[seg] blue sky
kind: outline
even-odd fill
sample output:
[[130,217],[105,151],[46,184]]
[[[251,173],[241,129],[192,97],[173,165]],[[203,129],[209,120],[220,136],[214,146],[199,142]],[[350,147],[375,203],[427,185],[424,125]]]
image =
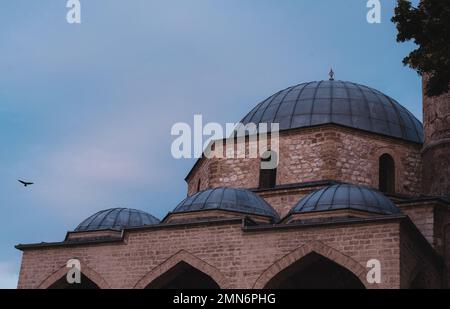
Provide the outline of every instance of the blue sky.
[[[396,1],[382,0],[382,24],[366,23],[366,0],[113,0],[82,0],[82,24],[73,26],[66,22],[66,0],[15,0],[0,2],[0,198],[1,216],[0,251],[0,287],[16,287],[21,255],[13,246],[20,243],[63,240],[66,231],[72,229],[87,216],[99,210],[114,207],[128,207],[141,209],[161,218],[187,195],[184,178],[194,161],[171,159],[170,146],[174,138],[170,134],[171,125],[180,121],[192,123],[194,114],[203,114],[205,121],[237,122],[256,104],[280,89],[302,82],[327,79],[330,66],[335,70],[337,79],[348,80],[374,87],[396,99],[421,119],[421,83],[417,73],[402,66],[401,59],[414,47],[409,44],[397,44],[395,40],[396,30],[390,19]],[[18,178],[29,179],[37,184],[26,189],[17,182]]]

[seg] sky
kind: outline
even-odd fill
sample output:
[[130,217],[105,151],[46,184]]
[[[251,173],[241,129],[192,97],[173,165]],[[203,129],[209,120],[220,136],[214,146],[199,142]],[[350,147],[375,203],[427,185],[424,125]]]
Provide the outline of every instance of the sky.
[[[416,72],[402,65],[402,59],[414,48],[413,44],[397,44],[395,26],[390,21],[395,5],[393,0],[382,0],[381,24],[368,24],[366,0],[81,0],[81,24],[69,24],[66,20],[66,0],[0,0],[0,288],[16,288],[22,253],[14,248],[15,244],[63,240],[67,231],[72,230],[85,218],[100,210],[115,207],[126,207],[144,210],[161,219],[187,195],[187,187],[184,178],[194,163],[193,159],[175,160],[171,154],[171,128],[177,121],[192,124],[195,113],[203,115],[204,120],[222,123],[238,122],[258,103],[281,89],[303,82],[327,79],[331,66],[337,79],[352,81],[373,87],[396,99],[421,120],[421,81]],[[17,183],[17,179],[31,180],[36,184],[26,188]]]

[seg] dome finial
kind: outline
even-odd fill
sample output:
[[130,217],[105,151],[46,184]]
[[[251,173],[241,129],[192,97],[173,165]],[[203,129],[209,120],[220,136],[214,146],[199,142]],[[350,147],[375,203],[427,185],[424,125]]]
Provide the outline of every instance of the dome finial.
[[329,74],[330,79],[329,77],[330,82],[331,81],[334,81],[335,74],[332,68],[331,67]]

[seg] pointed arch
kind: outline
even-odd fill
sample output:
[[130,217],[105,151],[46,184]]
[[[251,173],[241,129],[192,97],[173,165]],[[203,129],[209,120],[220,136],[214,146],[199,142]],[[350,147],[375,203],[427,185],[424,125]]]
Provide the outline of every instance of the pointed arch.
[[173,268],[180,263],[185,263],[199,271],[207,275],[213,279],[221,289],[229,288],[229,282],[227,278],[216,268],[190,253],[184,250],[182,250],[177,253],[169,258],[164,262],[151,270],[146,274],[135,284],[134,288],[138,289],[142,289],[146,287],[162,275],[169,271]]
[[353,259],[345,255],[337,250],[318,241],[314,241],[314,242],[306,244],[294,250],[277,261],[264,271],[258,278],[253,286],[256,289],[264,289],[270,280],[288,267],[310,254],[315,253],[326,258],[353,273],[361,282],[366,288],[373,288],[373,286],[369,286],[366,279],[367,269]]
[[[92,269],[79,259],[81,266],[81,273],[101,289],[108,289],[111,287],[102,276]],[[37,287],[39,289],[47,289],[59,280],[66,275],[69,269],[64,265],[56,271],[49,275],[43,280],[41,282]]]

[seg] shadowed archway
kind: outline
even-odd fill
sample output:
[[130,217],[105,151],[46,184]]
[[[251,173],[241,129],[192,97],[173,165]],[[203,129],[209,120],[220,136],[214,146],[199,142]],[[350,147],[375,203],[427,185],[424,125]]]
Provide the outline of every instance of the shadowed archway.
[[412,289],[427,289],[427,285],[426,280],[424,273],[421,272],[417,274],[412,281],[409,288]]
[[99,289],[98,285],[91,280],[83,274],[81,274],[81,281],[79,284],[75,283],[73,284],[69,284],[66,279],[66,276],[61,277],[61,278],[49,286],[47,289]]
[[410,274],[409,285],[405,288],[412,289],[420,289],[418,290],[427,289],[439,289],[443,287],[442,284],[443,284],[442,277],[434,275],[432,270],[427,268],[419,261],[414,269]]
[[304,257],[281,271],[266,284],[265,288],[270,289],[363,289],[365,288],[357,276],[345,268],[330,260],[314,252]]
[[176,288],[184,288],[188,281],[197,281],[193,284],[185,288],[195,288],[200,285],[204,288],[222,289],[230,286],[229,281],[217,268],[207,263],[201,259],[184,250],[182,250],[169,258],[164,262],[151,270],[146,274],[136,283],[134,287],[139,289],[146,288]]
[[145,287],[148,289],[220,289],[219,285],[209,276],[199,270],[184,262],[181,262],[176,265],[160,276],[151,282]]
[[[111,287],[102,276],[94,270],[87,265],[87,264],[80,260],[82,277],[81,276],[82,287],[65,287],[62,285],[62,281],[66,282],[66,276],[69,269],[64,265],[41,281],[41,283],[36,287],[39,289],[62,289],[66,288],[93,289],[107,289]],[[87,284],[83,285],[84,281]]]
[[[81,272],[81,284],[77,287],[68,284],[66,280],[66,276],[69,269],[64,265],[54,272],[46,277],[37,287],[39,289],[97,289],[108,289],[111,287],[109,285],[101,275],[94,270],[88,266],[84,262],[80,260]],[[66,287],[64,284],[70,285]]]
[[[360,263],[348,256],[331,247],[330,247],[319,241],[313,241],[298,248],[276,261],[259,276],[253,287],[257,289],[269,288],[276,286],[283,288],[295,288],[293,285],[295,281],[290,280],[291,284],[289,287],[289,281],[285,281],[290,277],[289,273],[295,273],[299,275],[319,276],[322,267],[327,267],[333,273],[346,274],[347,278],[353,278],[347,282],[353,282],[355,286],[365,288],[377,288],[369,285],[366,280],[366,276],[367,270]],[[296,285],[304,284],[300,282]],[[361,285],[357,284],[358,281]]]

